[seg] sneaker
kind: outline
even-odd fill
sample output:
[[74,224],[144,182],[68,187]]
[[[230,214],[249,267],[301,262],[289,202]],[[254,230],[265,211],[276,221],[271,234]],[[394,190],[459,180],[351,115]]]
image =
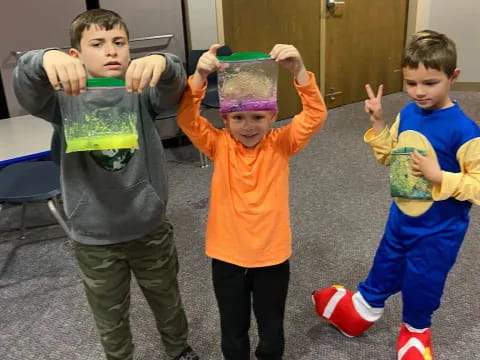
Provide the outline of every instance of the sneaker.
[[333,325],[343,334],[349,337],[359,336],[375,323],[374,322],[365,320],[357,311],[354,306],[352,299],[353,293],[345,289],[344,287],[336,285],[322,290],[313,291],[312,298],[317,314]]
[[433,360],[433,354],[431,344],[431,333],[430,329],[428,329],[422,333],[413,332],[409,331],[405,324],[402,324],[396,347],[398,355],[398,360]]
[[180,354],[172,359],[173,360],[197,360],[201,359],[199,357],[193,350],[190,346],[187,346]]

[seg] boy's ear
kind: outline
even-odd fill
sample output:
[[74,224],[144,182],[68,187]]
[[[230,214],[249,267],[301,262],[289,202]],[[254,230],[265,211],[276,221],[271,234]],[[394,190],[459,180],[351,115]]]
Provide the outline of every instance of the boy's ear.
[[228,125],[228,115],[226,114],[221,114],[221,117],[225,127],[226,128],[228,129],[229,128]]
[[68,52],[70,56],[72,56],[78,58],[80,56],[80,52],[76,49],[74,48],[70,48]]
[[461,72],[460,68],[455,68],[455,69],[451,77],[450,78],[452,84],[456,81],[457,81],[458,78]]
[[270,116],[269,123],[272,124],[276,121],[278,114],[278,110],[276,111],[272,111],[270,112]]

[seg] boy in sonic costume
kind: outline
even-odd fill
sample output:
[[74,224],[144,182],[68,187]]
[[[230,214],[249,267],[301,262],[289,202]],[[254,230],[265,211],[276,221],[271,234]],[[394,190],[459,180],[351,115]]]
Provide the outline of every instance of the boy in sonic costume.
[[480,128],[464,114],[457,103],[452,101],[449,94],[450,88],[461,72],[456,66],[456,51],[454,42],[442,34],[427,30],[414,34],[406,47],[402,62],[404,80],[407,92],[412,100],[399,114],[392,127],[388,128],[382,114],[381,100],[382,85],[375,96],[370,86],[366,86],[369,99],[365,100],[365,110],[369,115],[373,127],[366,132],[364,139],[371,146],[378,161],[386,165],[390,164],[393,150],[409,148],[417,149],[411,155],[411,173],[404,176],[424,177],[430,184],[430,196],[421,200],[414,196],[395,199],[392,203],[384,234],[367,279],[360,283],[355,294],[339,286],[315,291],[313,296],[316,312],[348,336],[359,336],[381,317],[385,302],[391,295],[401,291],[403,303],[403,321],[397,343],[398,360],[433,360],[430,331],[432,314],[439,306],[447,276],[455,261],[469,224],[469,213],[472,203],[480,204]]

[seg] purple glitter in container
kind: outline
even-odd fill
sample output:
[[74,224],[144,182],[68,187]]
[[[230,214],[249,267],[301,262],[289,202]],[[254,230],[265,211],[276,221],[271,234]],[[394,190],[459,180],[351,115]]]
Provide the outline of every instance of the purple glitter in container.
[[232,101],[224,101],[221,105],[220,111],[223,115],[223,113],[239,112],[246,111],[277,111],[278,109],[276,99],[271,100],[249,100],[241,101],[243,100],[236,101],[230,100]]
[[222,114],[226,113],[248,111],[277,111],[277,89],[278,67],[276,63],[268,54],[256,53],[237,53],[227,57],[218,57],[221,63],[227,65],[218,72],[218,88],[220,104],[220,111]]

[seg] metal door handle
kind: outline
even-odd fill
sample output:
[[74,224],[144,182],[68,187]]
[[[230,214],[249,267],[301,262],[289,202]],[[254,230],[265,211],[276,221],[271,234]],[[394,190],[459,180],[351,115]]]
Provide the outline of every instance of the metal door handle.
[[326,3],[327,9],[331,9],[335,8],[336,5],[341,5],[345,4],[345,1],[328,0],[327,1]]
[[335,89],[333,88],[331,88],[329,93],[325,94],[325,97],[330,101],[335,101],[337,99],[336,95],[340,95],[343,94],[343,91],[335,91]]

